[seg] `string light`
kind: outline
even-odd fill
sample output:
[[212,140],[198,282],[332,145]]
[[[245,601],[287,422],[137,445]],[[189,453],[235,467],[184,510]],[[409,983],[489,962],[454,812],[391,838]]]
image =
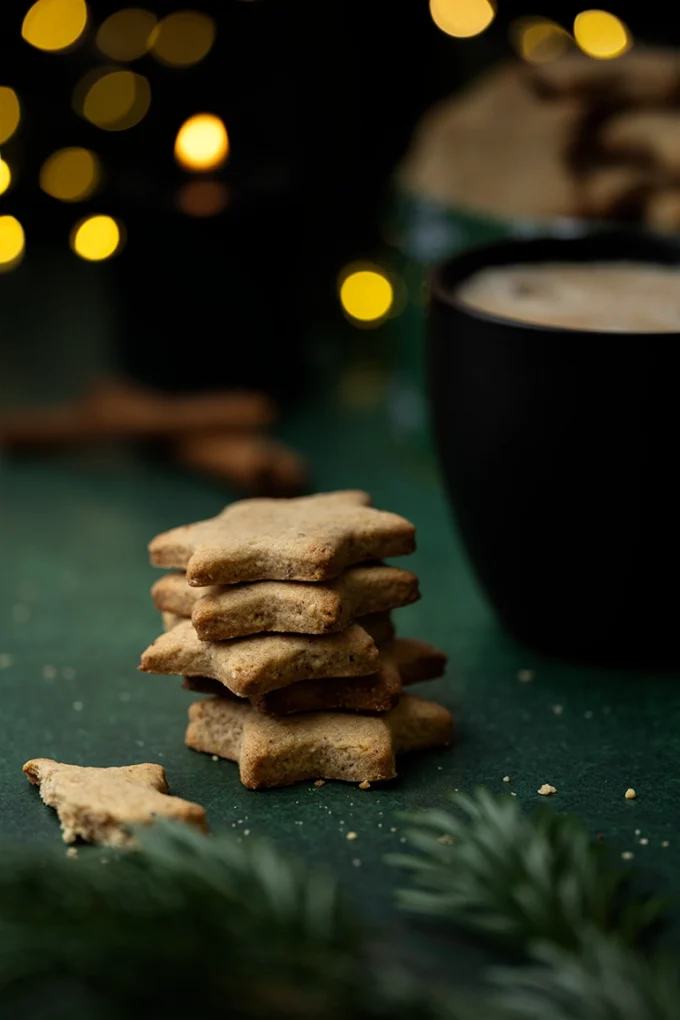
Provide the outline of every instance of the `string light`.
[[121,230],[117,222],[111,217],[107,215],[93,215],[85,218],[75,225],[71,233],[70,242],[73,251],[86,261],[102,261],[117,253],[122,246],[122,237]]
[[341,274],[339,292],[340,302],[345,313],[351,320],[364,325],[377,325],[384,320],[392,308],[394,300],[394,289],[391,282],[382,270],[377,267],[359,267],[352,269],[347,269]]
[[594,9],[581,12],[576,17],[574,23],[574,39],[583,52],[596,59],[614,59],[629,50],[632,44],[632,37],[626,25],[615,15],[599,9]]
[[479,34],[489,27],[495,17],[496,11],[494,3],[490,0],[430,0],[430,12],[433,20],[439,29],[448,35],[459,38],[469,38]]
[[179,164],[190,170],[197,171],[207,171],[215,169],[225,162],[229,151],[229,141],[225,125],[220,118],[213,114],[203,113],[192,116],[181,126],[176,137],[174,148],[175,158]]
[[227,207],[229,196],[227,188],[221,181],[211,181],[195,180],[187,182],[178,189],[176,196],[176,205],[181,212],[196,217],[209,217],[221,213]]
[[151,46],[152,34],[157,24],[157,18],[152,12],[139,8],[127,8],[110,15],[99,27],[96,37],[96,44],[101,53],[115,61],[126,62],[138,59],[148,52]]
[[515,49],[521,58],[532,63],[545,63],[557,59],[564,54],[571,42],[571,38],[568,32],[556,23],[544,18],[521,18],[514,21],[510,27],[510,38]]
[[50,52],[62,51],[73,45],[84,33],[88,18],[87,6],[84,0],[39,0],[30,7],[23,20],[21,33],[24,40],[37,49]]
[[150,41],[151,54],[161,63],[174,67],[188,67],[198,62],[205,57],[212,47],[215,37],[215,20],[202,12],[184,10],[166,16],[153,30]]
[[0,144],[2,144],[10,139],[15,132],[19,124],[21,113],[19,101],[16,92],[11,88],[7,86],[0,86]]
[[62,201],[71,202],[83,200],[91,196],[98,186],[101,176],[101,166],[98,158],[92,151],[79,147],[60,149],[53,153],[42,165],[39,178],[40,187],[49,195]]
[[87,74],[76,87],[74,94],[74,107],[80,115],[101,129],[112,131],[119,131],[131,128],[139,123],[147,113],[151,102],[151,92],[148,80],[143,76],[129,70],[100,69]]
[[0,158],[0,195],[4,194],[10,186],[12,179],[11,170],[7,162]]
[[0,220],[0,272],[9,271],[19,264],[25,249],[25,237],[23,228],[20,222],[12,215],[1,215]]

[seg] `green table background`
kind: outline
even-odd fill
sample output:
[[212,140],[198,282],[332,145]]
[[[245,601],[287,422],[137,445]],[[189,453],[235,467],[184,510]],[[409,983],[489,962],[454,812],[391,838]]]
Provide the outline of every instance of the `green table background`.
[[[320,404],[303,406],[285,422],[280,432],[311,460],[315,489],[367,488],[378,506],[404,514],[418,525],[418,550],[406,564],[420,575],[423,601],[396,613],[399,632],[441,645],[451,657],[447,676],[420,689],[451,707],[458,722],[455,747],[402,760],[398,781],[365,791],[335,782],[316,789],[309,781],[284,790],[251,793],[239,784],[237,766],[186,750],[182,742],[190,696],[175,678],[148,676],[136,671],[140,653],[161,629],[147,592],[158,573],[147,565],[146,543],[158,531],[213,514],[234,495],[172,467],[115,449],[0,463],[0,833],[4,841],[54,845],[60,838],[55,812],[43,806],[21,772],[23,761],[39,755],[78,764],[106,766],[151,761],[166,767],[172,792],[205,805],[212,830],[233,832],[245,840],[267,835],[283,849],[333,866],[360,908],[374,921],[390,918],[395,874],[382,863],[383,854],[401,848],[400,810],[445,804],[451,789],[470,790],[481,783],[496,792],[514,792],[526,808],[543,801],[536,791],[545,781],[557,787],[554,808],[578,812],[619,851],[629,850],[659,885],[677,891],[680,860],[677,815],[680,802],[680,688],[676,678],[583,670],[544,660],[517,645],[500,630],[473,579],[451,519],[431,453],[397,444],[382,408],[353,409],[332,396]],[[61,345],[45,354],[38,387],[44,396],[51,370],[59,367],[72,388],[82,383],[81,329],[75,321]],[[29,366],[39,347],[28,344],[13,352],[12,364]],[[6,365],[0,386],[15,386],[18,376]],[[533,681],[522,684],[516,674],[524,668],[536,671]],[[629,785],[638,790],[635,802],[623,799]],[[90,283],[89,330],[96,300]],[[640,846],[636,828],[649,843]]]

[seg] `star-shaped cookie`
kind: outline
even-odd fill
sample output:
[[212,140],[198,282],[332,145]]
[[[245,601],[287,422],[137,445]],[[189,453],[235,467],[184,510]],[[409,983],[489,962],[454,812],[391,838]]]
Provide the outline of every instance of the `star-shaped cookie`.
[[377,510],[369,506],[370,497],[361,491],[344,491],[290,499],[247,499],[232,504],[214,518],[174,529],[157,536],[149,545],[151,563],[156,566],[185,569],[188,585],[203,586],[261,580],[323,581],[336,577],[348,566],[365,561],[409,554],[415,549],[415,527],[397,514]]
[[[375,675],[369,676],[300,681],[283,688],[248,698],[250,704],[260,712],[275,715],[286,715],[300,712],[330,710],[370,712],[388,712],[397,705],[403,686],[436,678],[443,674],[447,659],[446,654],[424,642],[411,639],[397,638],[388,647],[381,649],[380,667]],[[194,692],[223,697],[234,697],[220,682],[204,677],[184,677],[183,688]]]
[[358,618],[407,605],[419,599],[418,578],[410,572],[396,567],[378,564],[351,566],[335,579],[324,583],[281,581],[267,581],[202,588],[189,586],[183,573],[170,573],[159,579],[152,588],[152,596],[157,609],[191,619],[198,634],[204,640],[223,640],[263,632],[321,634],[339,631]]
[[161,766],[149,763],[111,768],[84,767],[60,763],[50,759],[39,758],[30,760],[22,768],[31,783],[38,786],[42,800],[57,811],[65,843],[72,843],[78,838],[103,845],[122,846],[134,842],[129,827],[152,824],[158,816],[183,821],[207,832],[204,808],[200,805],[169,795],[165,772]]
[[338,633],[320,636],[264,634],[222,642],[204,642],[199,639],[190,620],[184,620],[156,640],[142,655],[140,668],[143,672],[212,677],[241,697],[262,694],[300,680],[345,676],[359,676],[375,673],[379,663],[379,653],[375,641],[358,623]]
[[330,712],[319,712],[279,718],[263,715],[248,705],[224,698],[205,699],[195,703],[189,709],[189,724],[184,742],[191,748],[239,762],[241,782],[250,789],[278,787],[304,780],[321,778],[357,782],[386,780],[395,777],[395,754],[445,745],[451,741],[452,720],[449,711],[436,703],[411,696],[403,696],[395,708],[384,716],[367,716]]

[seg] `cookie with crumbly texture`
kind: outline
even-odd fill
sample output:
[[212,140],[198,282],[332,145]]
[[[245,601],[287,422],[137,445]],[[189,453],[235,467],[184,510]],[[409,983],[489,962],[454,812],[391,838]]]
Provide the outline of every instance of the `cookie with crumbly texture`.
[[301,680],[343,676],[359,676],[375,673],[379,664],[379,653],[375,641],[363,628],[356,624],[337,634],[318,636],[264,634],[223,642],[204,642],[200,640],[189,620],[185,620],[158,638],[142,655],[140,669],[145,672],[210,677],[221,682],[241,698],[264,693]]
[[[302,712],[329,710],[387,713],[397,704],[404,685],[412,684],[436,678],[443,674],[447,659],[446,654],[422,641],[396,638],[387,649],[381,650],[379,671],[373,676],[300,681],[278,690],[249,698],[250,704],[259,711],[274,715],[285,715]],[[203,677],[185,677],[182,686],[187,690],[208,695],[233,697],[232,693],[217,681]]]
[[304,582],[264,581],[227,586],[215,586],[205,589],[188,586],[184,574],[168,574],[158,580],[152,588],[152,597],[158,609],[191,618],[198,635],[204,640],[223,640],[263,632],[322,634],[340,631],[358,618],[404,606],[416,601],[420,596],[417,577],[410,572],[396,567],[381,565],[359,565],[348,568],[336,579],[323,584]]
[[204,807],[169,795],[165,771],[161,766],[149,763],[111,768],[84,767],[61,763],[50,759],[38,758],[27,762],[22,768],[31,783],[38,786],[41,797],[45,804],[56,809],[62,829],[64,842],[72,843],[78,838],[103,845],[124,846],[134,842],[130,827],[151,824],[159,817],[182,821],[207,832]]
[[396,707],[384,716],[353,715],[337,712],[319,712],[276,718],[259,713],[249,705],[222,698],[205,699],[191,705],[185,741],[190,748],[239,762],[241,782],[252,789],[279,787],[310,779],[341,780],[352,782],[373,782],[390,779],[396,775],[395,755],[409,751],[438,747],[451,742],[452,718],[447,709],[435,703],[411,696],[403,696]]
[[151,563],[156,566],[185,569],[188,585],[197,586],[264,580],[324,581],[336,577],[348,566],[365,561],[409,554],[415,549],[415,528],[411,523],[395,514],[371,508],[368,494],[357,491],[341,491],[291,499],[251,499],[234,502],[214,518],[177,528],[155,537],[149,545]]

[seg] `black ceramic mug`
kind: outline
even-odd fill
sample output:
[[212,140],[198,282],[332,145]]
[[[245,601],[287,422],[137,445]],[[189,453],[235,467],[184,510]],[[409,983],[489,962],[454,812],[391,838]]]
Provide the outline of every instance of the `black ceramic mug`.
[[484,266],[525,263],[638,261],[680,264],[680,245],[643,235],[613,233],[570,239],[511,241],[470,251],[436,268],[430,283],[429,377],[436,439],[446,485],[468,553],[491,603],[504,624],[519,640],[546,654],[594,665],[680,666],[680,510],[680,333],[651,334],[586,331],[531,325],[463,307],[453,295],[459,283]]

